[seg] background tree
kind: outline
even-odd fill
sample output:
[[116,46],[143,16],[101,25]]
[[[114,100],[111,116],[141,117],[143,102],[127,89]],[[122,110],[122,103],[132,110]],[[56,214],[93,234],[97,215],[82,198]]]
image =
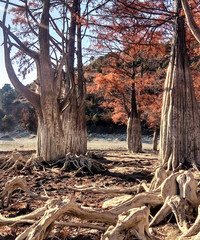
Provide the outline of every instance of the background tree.
[[11,110],[11,105],[14,99],[16,99],[17,95],[14,89],[12,88],[10,84],[5,84],[0,90],[0,102],[1,108],[4,112],[6,114],[10,114]]
[[[138,53],[137,61],[133,63],[135,64],[135,77],[133,81],[132,76],[132,68],[133,64],[132,57],[126,54],[122,54],[112,53],[105,56],[105,57],[95,61],[91,64],[91,68],[96,67],[96,75],[92,72],[90,76],[89,67],[88,68],[88,79],[91,75],[94,80],[94,86],[91,82],[87,92],[95,93],[96,96],[103,96],[100,100],[102,108],[106,110],[110,109],[110,113],[112,117],[113,122],[117,124],[127,124],[130,112],[131,104],[131,99],[130,99],[132,88],[132,83],[134,83],[136,87],[137,109],[138,107],[137,113],[139,117],[139,128],[140,126],[140,121],[143,121],[143,128],[146,122],[151,128],[159,129],[160,119],[161,100],[162,86],[165,75],[166,59],[162,57],[162,54],[155,56],[155,52],[153,52],[152,58],[148,57],[152,54],[146,54],[142,57],[142,53]],[[134,144],[136,153],[138,150],[138,145]],[[129,149],[131,152],[131,145]],[[98,73],[100,69],[100,73]]]
[[[137,107],[140,103],[136,102],[137,88],[135,81],[135,68],[139,66],[134,66],[137,61],[138,56],[136,53],[138,52],[144,55],[147,54],[150,58],[153,54],[157,54],[155,46],[162,51],[170,36],[169,32],[171,29],[170,21],[173,15],[173,13],[169,1],[156,2],[148,1],[145,2],[141,1],[113,1],[99,10],[99,18],[92,18],[95,30],[97,33],[96,49],[101,49],[101,51],[106,51],[120,54],[121,52],[130,60],[126,61],[124,57],[124,63],[129,61],[129,67],[132,63],[132,67],[125,68],[129,75],[129,79],[132,79],[132,89],[130,92],[130,97],[129,116],[127,128],[128,149],[132,152],[137,152],[141,151],[141,129],[139,116]],[[118,67],[124,70],[121,63]],[[161,45],[161,41],[163,41],[163,46]]]

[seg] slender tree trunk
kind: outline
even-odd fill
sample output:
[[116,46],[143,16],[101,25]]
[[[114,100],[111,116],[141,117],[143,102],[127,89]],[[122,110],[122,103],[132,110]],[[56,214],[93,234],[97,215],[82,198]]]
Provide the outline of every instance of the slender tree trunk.
[[131,109],[128,120],[127,129],[127,135],[128,151],[131,152],[135,153],[143,151],[142,150],[142,144],[141,131],[141,127],[139,115],[137,111],[136,97],[135,88],[135,83],[132,83],[131,100]]
[[170,62],[167,73],[164,90],[162,111],[161,118],[160,145],[160,155],[163,163],[168,163],[168,169],[174,169],[181,164],[190,166],[192,163],[200,164],[199,126],[199,119],[197,102],[196,101],[193,86],[190,72],[188,56],[186,46],[185,36],[184,17],[179,15],[181,8],[181,4],[179,0],[177,0],[176,3],[177,15],[175,21],[175,29]]
[[153,150],[156,151],[158,150],[157,145],[158,147],[158,136],[159,130],[155,128],[154,130],[153,139]]

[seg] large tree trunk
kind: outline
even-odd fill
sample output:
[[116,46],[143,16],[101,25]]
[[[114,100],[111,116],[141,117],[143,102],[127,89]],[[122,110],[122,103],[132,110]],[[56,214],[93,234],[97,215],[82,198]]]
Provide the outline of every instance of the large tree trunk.
[[199,120],[197,103],[195,97],[191,76],[189,66],[185,37],[184,17],[179,15],[181,8],[181,4],[179,0],[176,0],[178,14],[175,20],[175,29],[170,62],[167,73],[164,90],[162,112],[161,118],[160,147],[160,155],[163,163],[168,163],[168,169],[175,169],[179,164],[190,165],[193,163],[200,164],[199,151],[200,151],[199,140]]
[[42,157],[44,160],[48,161],[53,160],[64,157],[66,152],[65,149],[65,140],[64,135],[65,135],[62,127],[60,115],[57,103],[51,104],[55,99],[51,99],[53,100],[51,102],[49,98],[49,103],[43,111],[43,115],[41,118],[39,115],[38,124],[37,145],[37,155]]
[[76,94],[72,94],[70,105],[68,108],[66,113],[64,117],[64,123],[66,130],[67,135],[65,136],[66,138],[66,153],[72,153],[80,155],[81,154],[85,154],[87,150],[87,136],[86,127],[85,114],[85,110],[84,105],[79,107],[77,103],[77,101]]
[[[87,133],[86,129],[85,108],[85,85],[82,66],[82,50],[81,37],[82,39],[81,32],[81,23],[77,23],[76,20],[77,20],[76,15],[72,15],[70,28],[69,33],[69,37],[67,63],[68,78],[66,83],[66,87],[69,88],[70,84],[74,85],[69,101],[69,105],[64,114],[64,126],[66,129],[66,153],[85,154],[87,150]],[[74,65],[75,46],[76,28],[77,30],[77,71],[78,69],[77,76],[77,83],[75,82]],[[73,5],[73,12],[76,13],[80,17],[80,0],[74,0]]]
[[141,127],[139,115],[137,109],[135,88],[135,84],[133,82],[132,86],[131,101],[131,109],[128,120],[127,129],[127,135],[128,151],[131,152],[135,153],[140,152],[142,151],[142,147],[141,132]]

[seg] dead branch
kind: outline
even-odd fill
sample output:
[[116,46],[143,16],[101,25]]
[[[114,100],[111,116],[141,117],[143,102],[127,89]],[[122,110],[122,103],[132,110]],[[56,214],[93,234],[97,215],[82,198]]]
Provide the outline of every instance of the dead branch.
[[122,189],[124,188],[112,188],[100,187],[94,184],[90,184],[92,185],[83,185],[79,186],[75,185],[74,187],[68,187],[68,189],[79,192],[91,192],[97,194],[118,194],[131,193],[135,193],[138,189],[139,185],[128,188]]

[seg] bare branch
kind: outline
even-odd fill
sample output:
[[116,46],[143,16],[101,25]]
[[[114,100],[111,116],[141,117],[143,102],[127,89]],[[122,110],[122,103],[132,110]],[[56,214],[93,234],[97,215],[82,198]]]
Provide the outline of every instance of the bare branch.
[[189,8],[189,6],[187,0],[181,0],[182,6],[184,10],[185,15],[187,20],[187,23],[193,35],[200,44],[200,29],[195,22],[192,14]]
[[[4,50],[5,64],[7,72],[11,82],[18,92],[24,96],[37,110],[40,115],[41,113],[40,100],[40,96],[37,94],[31,91],[20,82],[16,75],[13,67],[11,61],[10,54],[11,46],[8,46],[8,34],[10,33],[10,29],[6,28],[3,28],[4,42]],[[4,13],[2,25],[5,26],[6,17],[7,11],[7,9],[9,1],[7,1],[7,4],[6,4]]]

